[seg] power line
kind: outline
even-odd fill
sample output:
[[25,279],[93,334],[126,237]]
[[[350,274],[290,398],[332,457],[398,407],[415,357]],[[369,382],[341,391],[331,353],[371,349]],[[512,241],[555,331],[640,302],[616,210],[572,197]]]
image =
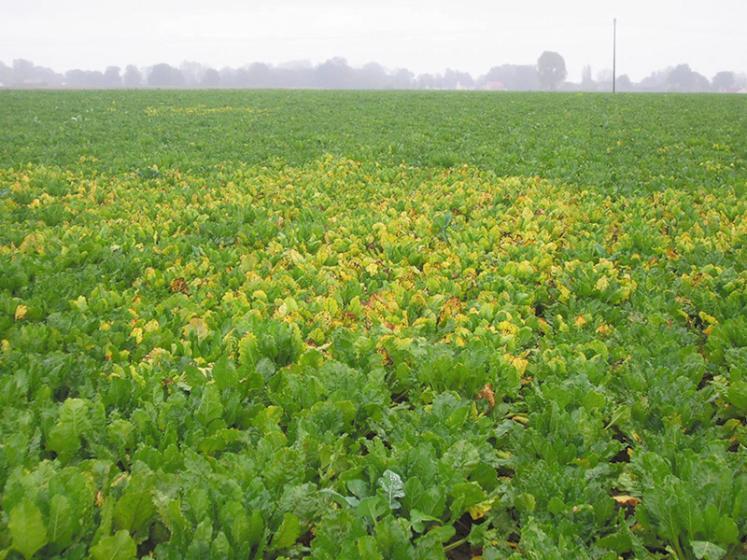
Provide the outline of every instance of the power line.
[[613,18],[613,57],[612,80],[612,90],[613,94],[616,93],[616,18]]

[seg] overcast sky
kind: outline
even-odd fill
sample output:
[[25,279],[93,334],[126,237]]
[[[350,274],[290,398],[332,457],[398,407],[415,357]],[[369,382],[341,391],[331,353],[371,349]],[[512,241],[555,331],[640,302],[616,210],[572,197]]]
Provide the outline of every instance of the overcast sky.
[[611,18],[618,17],[618,71],[638,81],[653,70],[683,62],[709,77],[723,69],[747,72],[747,0],[375,0],[0,0],[0,60],[8,63],[19,57],[62,71],[72,68],[101,69],[108,65],[171,63],[193,60],[212,66],[239,66],[254,61],[276,63],[295,60],[321,61],[340,55],[355,67],[374,60],[390,68],[406,67],[416,72],[439,72],[449,67],[480,75],[499,63],[534,63],[543,50],[556,50],[565,57],[571,81],[579,81],[583,65],[590,64],[595,72],[611,66]]

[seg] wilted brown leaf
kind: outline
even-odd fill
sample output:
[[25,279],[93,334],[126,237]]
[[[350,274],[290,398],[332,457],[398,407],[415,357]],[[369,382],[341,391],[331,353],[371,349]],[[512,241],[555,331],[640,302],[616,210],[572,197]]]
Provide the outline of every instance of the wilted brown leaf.
[[189,292],[188,285],[183,277],[178,277],[171,281],[170,286],[170,291],[173,293],[179,293],[188,294]]
[[640,503],[640,499],[636,497],[628,495],[617,495],[612,497],[618,505],[634,508]]
[[495,394],[490,383],[489,383],[484,385],[484,386],[480,391],[477,396],[478,399],[485,399],[488,403],[492,409],[495,405],[496,401],[495,400]]

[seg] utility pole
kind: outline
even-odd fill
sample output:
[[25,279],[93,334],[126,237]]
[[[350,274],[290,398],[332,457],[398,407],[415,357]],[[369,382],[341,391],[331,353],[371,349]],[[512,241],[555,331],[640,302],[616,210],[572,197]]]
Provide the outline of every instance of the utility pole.
[[612,90],[613,94],[616,93],[616,18],[613,18],[613,61],[612,74],[613,72],[612,81]]

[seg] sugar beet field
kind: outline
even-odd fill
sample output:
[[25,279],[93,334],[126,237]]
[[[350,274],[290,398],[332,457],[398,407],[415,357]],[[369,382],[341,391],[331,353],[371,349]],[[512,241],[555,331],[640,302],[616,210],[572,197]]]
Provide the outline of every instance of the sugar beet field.
[[60,558],[105,560],[162,559],[622,559],[735,560],[747,555],[747,97],[722,95],[657,95],[179,91],[0,93],[0,559]]

